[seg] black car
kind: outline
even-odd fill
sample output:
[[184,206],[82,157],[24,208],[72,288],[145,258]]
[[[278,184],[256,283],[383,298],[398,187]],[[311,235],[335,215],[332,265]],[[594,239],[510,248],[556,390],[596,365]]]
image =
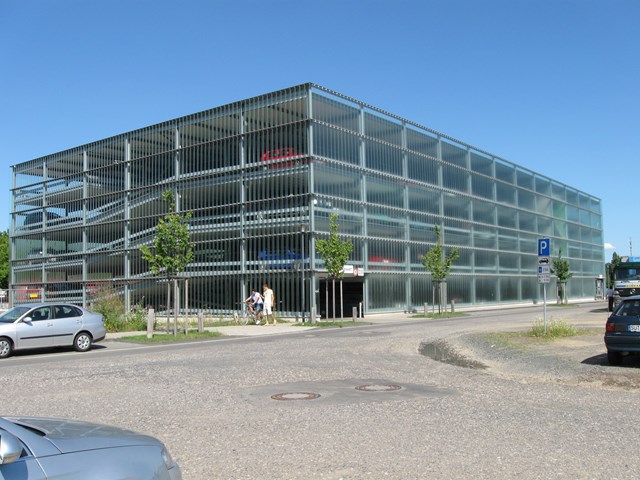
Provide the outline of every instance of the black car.
[[640,353],[640,296],[633,296],[622,299],[607,320],[604,339],[607,350],[608,360],[611,365],[620,365],[626,355],[634,355]]

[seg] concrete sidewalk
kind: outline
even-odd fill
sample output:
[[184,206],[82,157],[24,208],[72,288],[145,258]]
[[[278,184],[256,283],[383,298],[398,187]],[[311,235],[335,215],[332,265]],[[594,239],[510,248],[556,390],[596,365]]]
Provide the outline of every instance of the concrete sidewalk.
[[[214,332],[215,330],[225,336],[257,336],[274,334],[295,333],[303,332],[314,327],[298,326],[294,323],[278,323],[280,324],[266,326],[262,325],[231,326],[211,327],[206,327],[205,330]],[[139,331],[137,332],[121,332],[107,333],[106,340],[117,340],[125,337],[141,335],[146,335],[146,331]],[[167,333],[163,330],[156,330],[153,335],[164,335]],[[181,331],[179,327],[178,332]]]
[[[235,326],[205,327],[206,331],[217,331],[226,336],[257,336],[292,333],[302,333],[313,329],[318,328],[309,323],[301,324],[294,321],[286,322],[280,322],[275,325],[257,325]],[[391,323],[409,319],[414,314],[394,313],[387,313],[383,314],[372,314],[364,318],[357,319],[358,322],[371,323]],[[137,332],[123,332],[107,333],[106,340],[117,340],[124,337],[139,335],[146,335],[145,331]],[[156,330],[153,335],[161,335],[165,334],[165,330]],[[346,318],[343,321],[348,324],[352,318]]]
[[[319,327],[315,327],[309,323],[301,324],[292,319],[288,321],[282,321],[275,325],[257,325],[235,326],[207,327],[204,330],[220,332],[223,336],[257,336],[293,333],[302,333]],[[384,313],[369,314],[362,318],[357,318],[358,322],[373,324],[391,324],[410,320],[420,312],[388,312]],[[534,310],[541,314],[542,305],[522,304],[504,305],[479,306],[455,309],[457,312],[469,314],[476,312],[488,312],[494,310],[498,311],[512,309],[515,313],[519,313],[526,309]],[[117,340],[123,337],[138,335],[147,335],[143,332],[120,332],[107,334],[106,340]],[[606,303],[602,301],[594,301],[589,299],[578,302],[582,304],[606,307]],[[155,330],[154,335],[164,335],[164,330]],[[351,317],[346,317],[342,320],[347,324],[352,321]],[[549,317],[560,312],[549,309]],[[562,313],[571,313],[571,309]],[[598,317],[597,322],[602,321]]]

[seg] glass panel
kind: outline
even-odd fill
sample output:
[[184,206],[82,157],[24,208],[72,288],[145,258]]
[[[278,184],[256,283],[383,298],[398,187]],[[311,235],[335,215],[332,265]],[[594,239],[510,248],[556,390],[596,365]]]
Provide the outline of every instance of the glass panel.
[[354,132],[359,132],[359,109],[347,105],[342,102],[328,98],[318,93],[314,92],[312,97],[313,101],[313,118],[342,128]]
[[365,112],[364,119],[365,135],[401,147],[402,145],[402,125],[399,124],[392,120],[383,118],[373,113]]
[[397,175],[402,175],[403,171],[402,162],[403,155],[401,150],[399,149],[370,140],[365,140],[365,159],[366,167],[372,169]]
[[497,208],[498,225],[502,227],[516,228],[518,219],[517,210],[511,208],[505,207],[499,205]]
[[467,150],[459,146],[451,144],[446,141],[441,141],[442,155],[442,160],[449,163],[456,165],[460,167],[467,168]]
[[321,194],[350,199],[359,200],[361,191],[360,182],[360,175],[358,172],[349,170],[342,168],[316,163],[314,179],[315,180],[314,191]]
[[443,187],[465,193],[469,193],[469,179],[470,175],[468,171],[448,165],[443,165]]
[[476,196],[489,199],[493,199],[493,189],[494,183],[491,179],[477,175],[473,174],[471,175],[472,185],[472,194]]
[[473,202],[473,219],[474,221],[491,225],[496,225],[496,208],[495,204],[485,202],[477,201],[477,200]]
[[408,172],[409,178],[428,183],[432,185],[439,185],[439,176],[440,162],[432,159],[420,156],[409,154],[407,158],[408,164]]
[[328,127],[320,125],[314,125],[313,135],[314,141],[314,154],[318,156],[338,160],[352,164],[359,165],[359,146],[360,140],[353,134]]
[[420,132],[407,127],[406,133],[407,139],[407,149],[435,158],[438,156],[437,151],[438,139],[425,132]]
[[440,214],[440,205],[441,193],[437,191],[419,187],[409,186],[408,188],[409,202],[409,208],[412,210],[425,213]]
[[471,151],[470,158],[470,165],[472,170],[478,173],[488,176],[492,177],[494,175],[493,168],[493,160],[486,156],[477,152]]
[[379,178],[368,175],[366,177],[367,199],[368,203],[373,203],[401,208],[404,206],[404,186],[400,183],[387,181],[387,179]]
[[445,217],[464,219],[470,219],[471,201],[469,198],[444,192],[443,197],[443,208]]
[[497,237],[496,230],[491,228],[479,226],[475,226],[473,233],[473,242],[474,247],[478,248],[495,249],[497,245]]
[[534,214],[522,211],[519,211],[519,229],[525,231],[536,232],[536,217]]
[[518,169],[516,172],[517,184],[519,186],[530,190],[534,190],[534,180],[533,175],[529,172],[522,170]]
[[547,195],[551,195],[551,185],[550,181],[546,178],[538,176],[535,176],[535,186],[536,192],[542,194]]
[[497,301],[496,294],[498,291],[498,281],[499,281],[497,277],[485,277],[479,276],[475,278],[475,295],[476,303],[488,303]]
[[[536,199],[535,195],[531,192],[519,189],[517,190],[518,200],[518,205],[520,208],[535,211],[536,209]],[[537,197],[540,199],[541,197]]]
[[495,175],[497,179],[501,180],[510,184],[514,184],[515,169],[513,165],[503,163],[499,161],[496,161],[495,166]]

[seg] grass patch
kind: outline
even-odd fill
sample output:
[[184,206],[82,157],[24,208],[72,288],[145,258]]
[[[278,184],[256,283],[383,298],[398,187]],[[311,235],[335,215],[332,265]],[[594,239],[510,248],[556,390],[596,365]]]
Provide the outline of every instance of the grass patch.
[[545,326],[543,321],[537,320],[527,334],[530,336],[540,338],[562,338],[576,336],[578,333],[578,329],[572,325],[560,320],[552,320],[547,322],[545,333]]
[[525,350],[529,347],[546,344],[560,338],[566,338],[601,333],[601,329],[585,328],[578,328],[563,321],[559,320],[552,320],[547,323],[547,333],[544,332],[544,322],[538,319],[529,330],[518,332],[491,332],[482,335],[482,338],[487,342],[493,345],[519,350]]
[[176,336],[169,334],[162,333],[162,334],[155,333],[152,338],[147,338],[146,334],[144,335],[138,335],[123,337],[120,340],[144,343],[162,343],[178,341],[184,341],[200,339],[206,339],[220,336],[223,335],[219,332],[204,331],[202,332],[193,331],[186,334],[183,332],[178,332]]

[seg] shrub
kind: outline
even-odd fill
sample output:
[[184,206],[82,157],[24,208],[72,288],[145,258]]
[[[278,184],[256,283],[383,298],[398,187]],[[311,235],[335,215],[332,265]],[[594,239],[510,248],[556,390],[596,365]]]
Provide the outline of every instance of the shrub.
[[146,331],[147,327],[147,311],[142,305],[136,304],[132,308],[129,312],[124,315],[124,320],[126,331]]
[[124,304],[121,296],[108,291],[104,291],[99,293],[92,306],[92,310],[103,315],[103,321],[108,332],[139,331],[146,331],[147,325],[147,311],[143,306],[138,304],[134,305],[130,311],[125,313]]
[[115,332],[122,331],[123,324],[122,319],[124,312],[124,305],[121,297],[117,295],[111,295],[105,292],[100,292],[97,297],[92,306],[92,310],[103,315],[103,321],[108,332]]

